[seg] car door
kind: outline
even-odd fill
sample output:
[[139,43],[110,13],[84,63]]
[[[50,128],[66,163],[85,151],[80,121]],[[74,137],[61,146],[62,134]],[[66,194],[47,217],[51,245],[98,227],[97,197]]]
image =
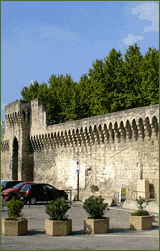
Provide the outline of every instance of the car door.
[[44,190],[46,194],[46,199],[47,201],[54,200],[56,197],[56,189],[50,185],[46,184],[44,186]]
[[43,185],[39,184],[36,184],[35,186],[34,184],[33,197],[36,198],[37,201],[44,201],[45,199],[44,194],[44,190]]

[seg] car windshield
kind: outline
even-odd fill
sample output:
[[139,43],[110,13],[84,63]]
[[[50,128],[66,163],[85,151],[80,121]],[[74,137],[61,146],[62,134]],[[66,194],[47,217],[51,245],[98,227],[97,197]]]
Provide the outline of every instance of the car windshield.
[[21,190],[25,191],[29,189],[30,189],[31,185],[32,184],[25,184],[25,185],[21,187]]
[[23,183],[19,183],[13,187],[12,188],[12,189],[16,189],[20,187],[22,184],[23,186]]

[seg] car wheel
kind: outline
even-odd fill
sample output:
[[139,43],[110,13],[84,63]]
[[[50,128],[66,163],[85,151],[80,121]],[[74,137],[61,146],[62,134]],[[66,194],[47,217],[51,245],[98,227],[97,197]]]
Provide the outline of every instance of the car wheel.
[[32,205],[36,204],[36,199],[34,197],[30,199],[30,204]]
[[12,200],[16,200],[18,198],[14,195],[11,195],[10,199]]

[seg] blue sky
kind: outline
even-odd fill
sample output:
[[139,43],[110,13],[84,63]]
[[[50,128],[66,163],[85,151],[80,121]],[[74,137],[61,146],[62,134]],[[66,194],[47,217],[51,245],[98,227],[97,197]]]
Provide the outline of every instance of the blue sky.
[[123,56],[129,45],[136,43],[140,46],[140,50],[143,55],[147,52],[149,47],[159,49],[159,1],[148,2],[144,1],[46,1],[1,1],[1,119],[4,120],[4,106],[13,101],[21,98],[21,91],[24,86],[29,86],[31,82],[36,80],[40,83],[47,82],[52,74],[70,74],[73,80],[79,82],[81,75],[89,72],[89,68],[92,68],[92,62],[98,59],[102,59],[109,55],[109,53],[114,47],[117,51],[121,50]]

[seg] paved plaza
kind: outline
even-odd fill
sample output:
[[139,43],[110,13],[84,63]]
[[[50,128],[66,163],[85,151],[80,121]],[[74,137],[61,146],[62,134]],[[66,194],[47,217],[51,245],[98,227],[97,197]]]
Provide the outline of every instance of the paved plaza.
[[[28,206],[29,205],[25,205],[23,209],[23,213],[24,217],[28,219],[28,227],[29,231],[27,235],[19,236],[7,236],[1,235],[1,251],[8,250],[16,251],[19,250],[159,250],[159,217],[156,213],[155,219],[152,230],[138,231],[134,231],[129,229],[129,215],[131,211],[123,209],[120,206],[110,207],[105,216],[109,217],[110,232],[106,234],[99,234],[95,235],[85,234],[83,230],[84,228],[84,219],[87,215],[86,211],[83,208],[82,204],[78,203],[74,203],[71,207],[67,213],[68,217],[72,219],[72,234],[64,237],[56,237],[50,236],[45,234],[45,219],[49,218],[45,211],[45,206],[44,204]],[[4,205],[4,209],[1,210],[1,219],[8,217],[7,213],[7,209]]]

